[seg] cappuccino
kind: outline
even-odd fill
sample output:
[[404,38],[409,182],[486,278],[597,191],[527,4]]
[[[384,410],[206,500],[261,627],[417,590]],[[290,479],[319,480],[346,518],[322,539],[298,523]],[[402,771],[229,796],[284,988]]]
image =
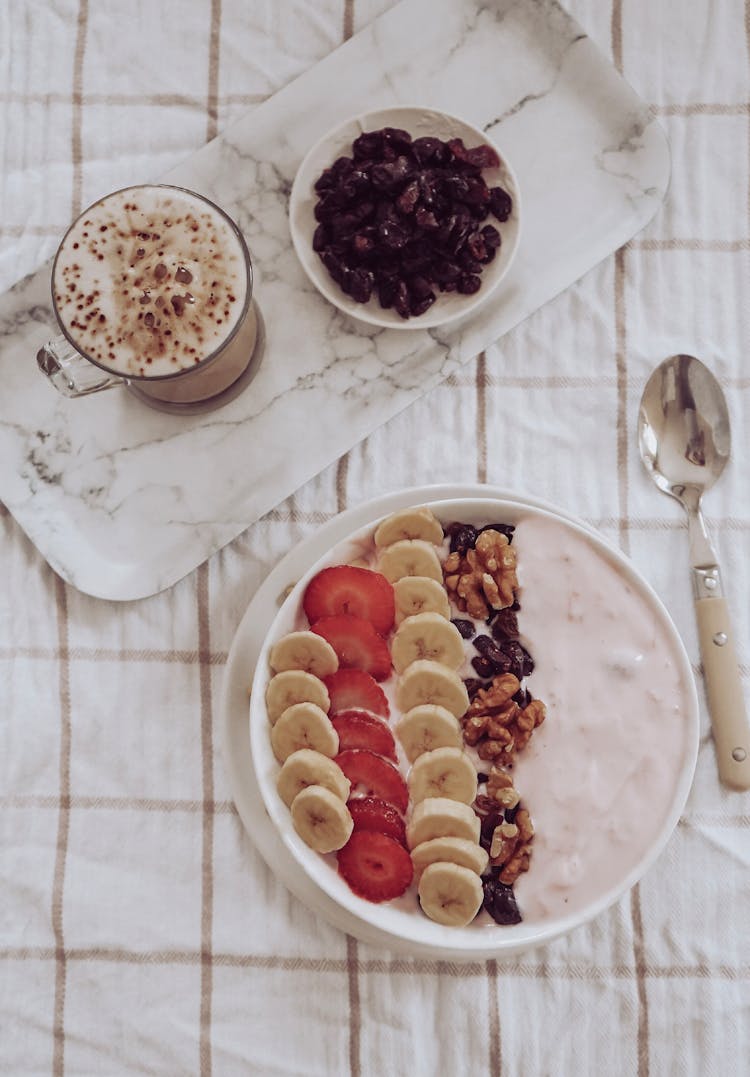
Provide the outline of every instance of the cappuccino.
[[134,187],[109,195],[90,207],[70,228],[59,249],[53,272],[53,296],[58,318],[66,336],[81,353],[99,365],[131,381],[138,391],[165,401],[186,402],[204,399],[223,391],[241,375],[251,359],[256,337],[255,317],[250,301],[252,282],[249,258],[239,231],[219,209],[198,196],[178,188],[157,185]]

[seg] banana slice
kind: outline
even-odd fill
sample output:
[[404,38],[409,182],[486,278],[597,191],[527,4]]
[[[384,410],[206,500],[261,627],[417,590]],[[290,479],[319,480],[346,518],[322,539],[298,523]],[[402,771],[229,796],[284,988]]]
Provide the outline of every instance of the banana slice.
[[425,752],[429,752],[442,747],[461,748],[463,743],[461,727],[455,716],[444,707],[434,704],[421,704],[408,711],[397,724],[396,732],[408,760],[412,763]]
[[442,584],[443,578],[441,564],[434,547],[426,541],[417,539],[407,539],[398,541],[380,550],[378,566],[380,571],[392,583],[406,576],[428,577]]
[[288,634],[280,639],[271,650],[269,659],[271,668],[275,673],[290,670],[303,670],[321,679],[337,671],[339,665],[336,653],[328,641],[312,631],[296,631]]
[[423,754],[413,763],[407,781],[411,802],[418,803],[428,798],[443,797],[468,804],[473,802],[477,794],[477,772],[472,762],[460,747],[443,747]]
[[424,842],[414,848],[411,853],[415,874],[418,878],[429,864],[437,862],[448,862],[457,864],[481,875],[486,869],[489,858],[485,849],[477,843],[464,839],[452,837],[439,837]]
[[327,788],[320,785],[310,785],[300,791],[291,803],[291,816],[296,831],[306,844],[320,853],[328,853],[342,848],[349,839],[353,830],[353,819],[345,803]]
[[476,916],[482,906],[483,898],[483,887],[479,877],[472,869],[450,862],[437,862],[428,865],[422,873],[418,889],[419,900],[424,913],[435,922],[448,926],[461,927],[468,925]]
[[275,757],[282,763],[294,752],[304,748],[311,749],[331,758],[337,754],[339,746],[339,737],[326,713],[314,703],[302,702],[293,705],[284,711],[271,729],[271,744]]
[[442,797],[425,799],[414,807],[411,819],[407,826],[407,843],[410,850],[424,842],[441,837],[455,837],[478,843],[480,834],[480,820],[471,807],[463,803]]
[[311,749],[299,749],[286,758],[277,779],[277,789],[282,800],[289,807],[299,792],[306,787],[314,785],[324,786],[343,801],[347,800],[350,789],[350,783],[339,766],[331,759],[321,753]]
[[436,612],[424,612],[406,618],[398,628],[391,642],[391,654],[393,665],[397,672],[401,673],[413,662],[420,659],[428,659],[436,661],[454,670],[458,670],[464,662],[465,656],[463,640],[456,626]]
[[429,508],[423,506],[414,508],[408,508],[395,513],[383,520],[374,533],[375,546],[384,547],[405,539],[419,539],[439,546],[443,540],[443,530],[442,526]]
[[456,672],[435,661],[425,659],[413,662],[399,679],[396,690],[396,702],[401,711],[406,712],[419,705],[429,703],[443,706],[458,718],[469,708],[468,693],[463,682]]
[[273,725],[286,709],[296,703],[303,702],[314,703],[327,713],[330,707],[330,700],[326,686],[320,679],[310,673],[300,670],[289,670],[278,673],[269,681],[266,691],[266,703],[269,720]]
[[450,606],[446,591],[441,583],[429,577],[413,576],[405,576],[393,584],[395,604],[395,618],[398,626],[405,618],[425,612],[434,612],[450,620]]

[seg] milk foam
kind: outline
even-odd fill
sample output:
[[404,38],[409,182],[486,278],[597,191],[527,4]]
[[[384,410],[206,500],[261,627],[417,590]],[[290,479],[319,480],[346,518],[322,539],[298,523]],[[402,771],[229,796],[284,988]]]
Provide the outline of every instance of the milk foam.
[[71,340],[84,354],[121,374],[160,378],[190,368],[217,350],[233,331],[242,315],[249,282],[243,249],[228,220],[213,207],[189,193],[172,187],[144,186],[119,191],[99,201],[80,217],[63,240],[55,265],[53,290],[59,318]]

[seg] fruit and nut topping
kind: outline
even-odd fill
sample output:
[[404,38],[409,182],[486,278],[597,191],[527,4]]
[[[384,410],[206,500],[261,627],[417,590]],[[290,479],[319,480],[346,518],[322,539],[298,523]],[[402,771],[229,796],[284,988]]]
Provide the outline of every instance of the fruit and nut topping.
[[[414,884],[423,913],[441,924],[464,927],[483,907],[500,924],[520,922],[512,884],[530,865],[534,829],[511,774],[514,762],[546,715],[544,704],[531,696],[522,681],[533,669],[533,661],[519,640],[516,563],[512,525],[456,523],[447,528],[448,552],[442,525],[427,507],[395,512],[376,527],[370,565],[336,565],[318,572],[305,589],[302,606],[310,627],[282,636],[269,653],[273,672],[266,693],[272,748],[281,766],[276,785],[300,837],[317,852],[337,852],[338,872],[357,895],[374,902],[393,900]],[[387,684],[397,711],[392,730],[389,723],[391,707],[381,684]],[[461,679],[467,668],[478,675]]]
[[357,303],[366,303],[375,295],[382,308],[392,308],[402,319],[421,316],[432,306],[440,292],[477,293],[484,267],[494,260],[503,240],[495,224],[485,223],[491,214],[501,224],[511,216],[513,205],[510,194],[501,186],[488,187],[482,175],[483,169],[498,168],[501,163],[496,151],[487,144],[467,148],[459,137],[445,141],[432,137],[413,138],[408,131],[387,127],[362,133],[352,144],[351,155],[342,155],[318,177],[314,186],[318,197],[313,211],[317,224],[311,243],[334,282]]

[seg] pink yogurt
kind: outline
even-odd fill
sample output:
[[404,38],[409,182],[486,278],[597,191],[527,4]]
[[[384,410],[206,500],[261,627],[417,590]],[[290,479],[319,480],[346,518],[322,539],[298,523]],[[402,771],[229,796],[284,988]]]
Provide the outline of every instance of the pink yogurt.
[[514,780],[536,829],[530,871],[519,878],[514,890],[525,921],[532,922],[573,913],[605,895],[634,869],[670,812],[689,750],[689,702],[675,648],[645,601],[613,563],[596,554],[583,536],[550,518],[530,516],[520,520],[515,532],[521,605],[519,624],[525,642],[537,665],[526,682],[533,695],[547,703],[547,716],[517,760]]

